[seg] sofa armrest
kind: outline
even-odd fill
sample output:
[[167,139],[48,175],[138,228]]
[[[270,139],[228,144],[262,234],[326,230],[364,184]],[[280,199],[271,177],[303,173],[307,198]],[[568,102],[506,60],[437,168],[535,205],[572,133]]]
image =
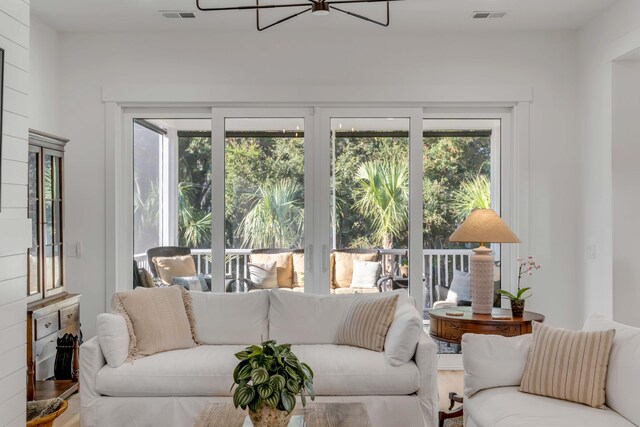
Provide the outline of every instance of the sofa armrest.
[[91,426],[95,424],[93,413],[95,406],[95,400],[99,398],[100,394],[96,391],[96,378],[97,374],[102,367],[106,365],[106,361],[99,345],[97,337],[93,337],[84,343],[80,348],[80,384],[81,422],[82,427]]
[[420,388],[416,394],[419,400],[425,420],[425,425],[429,427],[434,427],[438,425],[439,400],[438,387],[438,370],[437,347],[433,340],[424,332],[423,332],[418,343],[414,359],[420,373]]

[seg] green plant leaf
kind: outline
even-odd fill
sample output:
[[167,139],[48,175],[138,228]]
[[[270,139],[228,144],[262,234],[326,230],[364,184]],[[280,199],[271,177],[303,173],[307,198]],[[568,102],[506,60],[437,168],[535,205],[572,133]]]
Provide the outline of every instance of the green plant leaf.
[[301,402],[304,408],[306,405],[306,398],[305,394],[304,389],[301,389],[300,392]]
[[258,398],[250,402],[248,406],[249,406],[249,410],[255,413],[256,412],[259,410],[262,405],[262,403],[261,399]]
[[260,384],[256,387],[258,395],[263,399],[265,399],[271,395],[272,394],[273,394],[274,389],[267,382]]
[[238,382],[242,380],[245,380],[251,378],[252,372],[252,367],[248,364],[247,364],[238,371]]
[[313,401],[315,398],[315,394],[313,386],[313,383],[310,381],[308,380],[304,382],[304,387],[307,392]]
[[289,413],[295,408],[295,395],[287,390],[283,390],[281,393],[281,401],[283,406],[285,410]]
[[276,374],[270,377],[269,382],[273,389],[279,392],[283,390],[286,384],[286,379],[281,375]]
[[268,371],[264,368],[262,367],[258,367],[251,372],[251,379],[254,385],[258,385],[263,383],[269,380],[269,375]]
[[252,387],[247,386],[243,387],[238,387],[235,391],[233,397],[233,402],[235,407],[242,407],[242,409],[246,409],[247,405],[253,400],[255,396],[255,392]]
[[300,386],[299,382],[292,379],[290,379],[286,381],[286,388],[293,393],[296,394],[300,391]]
[[304,373],[306,378],[304,379],[313,379],[314,374],[312,369],[305,363],[301,363],[302,369]]
[[268,397],[264,399],[264,402],[268,405],[274,408],[276,408],[280,402],[280,392],[277,392],[272,394]]
[[250,354],[252,354],[249,351],[245,350],[242,351],[237,353],[236,352],[235,357],[241,361],[249,359]]
[[511,293],[505,290],[497,290],[496,292],[504,297],[505,297],[511,300],[517,299],[517,297]]
[[525,292],[531,289],[531,287],[524,287],[526,288],[521,288],[516,295],[516,299],[525,299],[532,295],[530,295],[526,297],[522,297]]
[[296,371],[292,367],[288,366],[286,366],[285,369],[286,373],[293,379],[298,381],[299,377]]

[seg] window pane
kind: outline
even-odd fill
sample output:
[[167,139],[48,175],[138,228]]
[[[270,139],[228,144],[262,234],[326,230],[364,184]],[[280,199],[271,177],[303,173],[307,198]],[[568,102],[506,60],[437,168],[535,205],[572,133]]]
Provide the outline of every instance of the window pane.
[[41,290],[38,264],[39,266],[39,238],[40,234],[39,229],[40,224],[38,191],[39,189],[38,179],[39,163],[39,152],[29,152],[28,171],[28,195],[29,199],[28,216],[31,220],[32,228],[32,245],[28,252],[28,295],[38,294]]
[[[247,264],[249,251],[255,250],[284,253],[293,251],[297,252],[295,258],[291,255],[294,275],[282,275],[277,279],[279,287],[304,287],[304,256],[303,252],[304,226],[304,118],[251,119],[227,119],[225,125],[226,136],[225,149],[225,169],[226,173],[225,188],[225,233],[227,252],[227,274],[233,277],[248,277]],[[266,264],[278,258],[277,253],[256,256],[253,261]],[[239,290],[233,287],[227,291]]]
[[53,202],[45,199],[44,206],[44,244],[48,245],[52,244],[53,222]]
[[[332,241],[334,250],[369,251],[368,255],[335,255],[331,281],[331,289],[346,288],[354,292],[363,290],[351,287],[351,277],[349,273],[355,258],[380,264],[379,276],[390,277],[383,285],[390,289],[395,286],[408,287],[408,280],[402,278],[401,268],[406,264],[408,243],[409,173],[409,118],[331,118],[332,161],[331,180],[331,211]],[[377,291],[375,283],[367,283],[371,291]]]
[[45,246],[44,251],[44,285],[45,291],[54,288],[53,273],[53,263],[54,265],[53,256],[53,246]]
[[53,262],[54,272],[53,283],[55,288],[62,286],[62,268],[61,253],[61,249],[60,245],[53,246]]
[[28,295],[32,295],[40,293],[39,284],[38,267],[39,257],[38,250],[40,249],[36,246],[35,246],[29,250],[28,260],[29,268],[29,278]]
[[[444,307],[443,302],[453,305],[469,305],[471,300],[470,277],[470,258],[477,244],[451,243],[448,238],[475,208],[491,208],[500,213],[499,198],[499,154],[500,120],[424,120],[423,170],[424,208],[423,220],[424,226],[423,242],[425,262],[425,318],[430,309]],[[500,245],[491,245],[495,258],[495,288],[500,289]],[[461,346],[439,343],[439,353],[458,353]],[[496,296],[495,305],[500,307],[500,299]],[[451,290],[454,279],[456,291]]]

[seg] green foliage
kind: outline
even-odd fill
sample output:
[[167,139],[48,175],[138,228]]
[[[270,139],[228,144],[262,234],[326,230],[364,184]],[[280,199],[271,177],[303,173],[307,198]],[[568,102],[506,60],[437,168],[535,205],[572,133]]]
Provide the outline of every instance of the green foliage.
[[508,299],[513,301],[524,300],[530,297],[532,295],[523,296],[525,292],[531,289],[531,287],[526,287],[518,290],[518,291],[515,295],[505,290],[497,290],[496,292],[502,296]]
[[293,248],[302,246],[303,234],[304,208],[300,194],[302,189],[299,184],[288,179],[284,179],[273,184],[266,184],[258,188],[255,198],[255,203],[251,209],[240,222],[239,232],[246,247],[263,248]]
[[491,209],[490,182],[488,176],[478,175],[471,180],[463,182],[459,189],[453,192],[452,205],[456,219],[461,222],[465,220],[471,213],[475,209]]
[[374,243],[385,248],[393,248],[393,237],[400,237],[407,228],[408,218],[408,162],[401,163],[396,161],[388,162],[375,161],[377,162],[367,162],[359,166],[356,176],[356,186],[354,193],[356,200],[354,206],[370,224],[369,232],[373,235]]
[[290,413],[295,407],[296,403],[295,396],[300,394],[304,407],[306,403],[306,394],[314,401],[315,397],[313,386],[313,371],[307,364],[300,362],[292,351],[290,344],[278,345],[275,341],[272,340],[248,347],[235,355],[240,362],[236,367],[233,374],[234,383],[232,386],[234,407],[248,408],[254,412],[265,405]]

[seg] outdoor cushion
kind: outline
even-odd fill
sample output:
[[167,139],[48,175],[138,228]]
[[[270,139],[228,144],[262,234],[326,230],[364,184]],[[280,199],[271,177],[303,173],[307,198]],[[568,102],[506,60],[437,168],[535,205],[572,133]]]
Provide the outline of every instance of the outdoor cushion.
[[352,281],[354,260],[369,261],[377,261],[378,254],[374,252],[370,253],[352,253],[336,251],[334,252],[335,260],[335,266],[334,270],[335,278],[335,286],[343,288],[350,287]]
[[375,288],[378,277],[380,273],[381,267],[380,263],[373,261],[369,261],[353,260],[353,271],[352,280],[350,286],[352,288]]
[[369,288],[363,288],[350,287],[346,288],[341,288],[331,289],[331,294],[342,295],[353,295],[357,293],[375,294],[380,293],[377,287]]
[[582,330],[589,331],[614,329],[616,330],[610,355],[606,383],[606,405],[618,412],[636,425],[640,425],[640,406],[637,399],[638,379],[640,375],[640,366],[638,362],[640,355],[640,329],[612,321],[601,315],[593,315],[588,318]]
[[248,263],[249,274],[253,287],[260,289],[270,289],[278,287],[276,262],[274,259],[272,262],[264,264],[256,263]]
[[268,324],[269,302],[269,291],[257,291],[246,293],[231,293],[223,294],[211,293],[191,292],[197,340],[203,344],[256,344],[268,339],[269,335]]
[[458,270],[454,270],[452,282],[447,295],[446,302],[455,303],[459,301],[472,301],[471,294],[470,273]]
[[293,253],[293,274],[294,272],[293,280],[293,284],[295,288],[295,286],[304,287],[304,278],[305,262],[304,253]]
[[261,253],[250,254],[250,263],[267,265],[274,261],[276,262],[277,272],[277,281],[279,287],[291,288],[293,285],[293,267],[292,252],[283,252],[285,253],[271,254],[259,254]]
[[201,274],[195,276],[189,276],[183,277],[179,276],[175,276],[171,279],[174,285],[178,285],[183,287],[187,290],[192,291],[208,292],[209,288],[206,281],[205,275]]
[[[233,382],[232,373],[238,362],[234,354],[244,349],[244,346],[219,345],[215,346],[203,345],[187,350],[178,350],[161,353],[113,368],[106,365],[98,373],[96,379],[96,389],[100,394],[112,396],[231,396],[230,387]],[[328,345],[301,345],[291,347],[294,353],[314,370],[314,391],[320,395],[406,395],[417,391],[420,387],[420,374],[416,365],[412,362],[396,367],[389,365],[385,359],[384,354],[346,346]]]
[[466,425],[481,427],[621,427],[634,427],[634,425],[620,415],[609,408],[599,409],[584,405],[563,400],[518,392],[517,387],[498,387],[477,392],[473,397],[464,399],[464,412],[469,419]]
[[165,284],[169,285],[173,284],[172,278],[176,276],[180,277],[195,276],[197,275],[195,264],[192,255],[183,255],[185,256],[161,257],[154,257],[153,260],[158,276]]

